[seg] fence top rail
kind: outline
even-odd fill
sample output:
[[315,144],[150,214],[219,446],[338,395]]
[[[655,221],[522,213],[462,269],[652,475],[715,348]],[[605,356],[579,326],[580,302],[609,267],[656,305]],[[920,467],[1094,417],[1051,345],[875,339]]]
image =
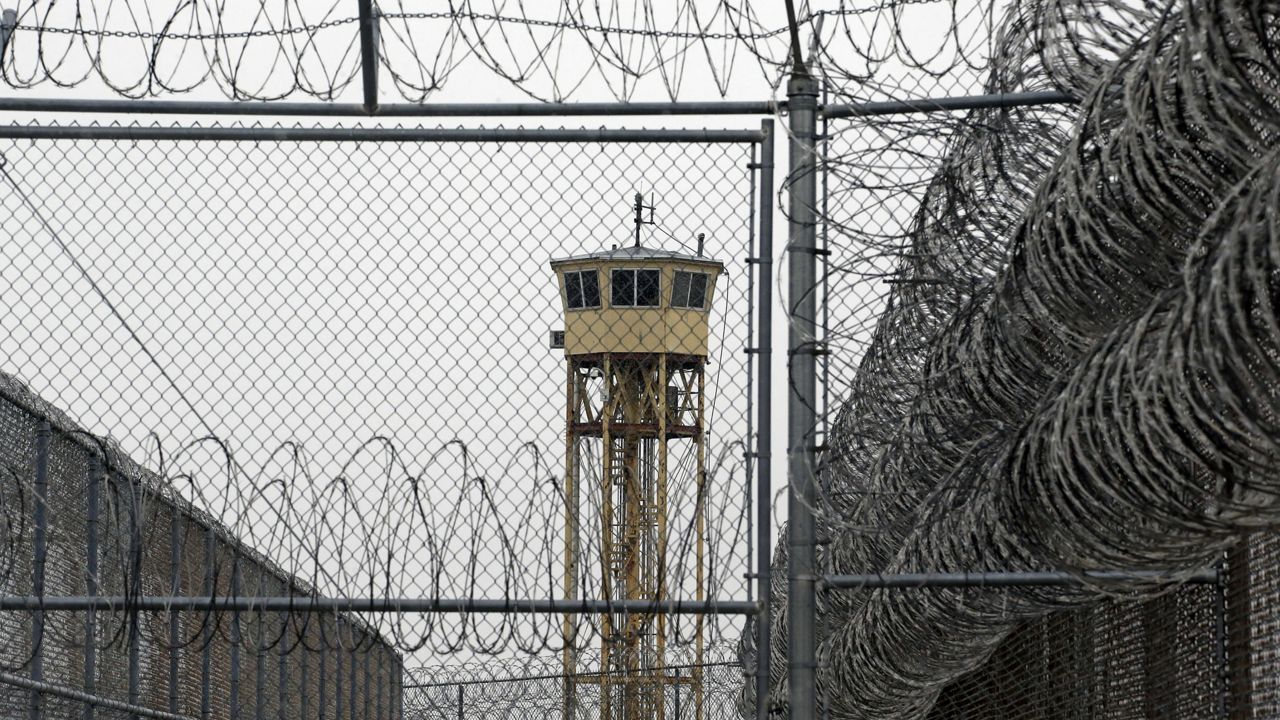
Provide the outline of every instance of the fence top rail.
[[0,99],[0,112],[53,112],[127,114],[151,114],[264,116],[359,117],[526,117],[736,115],[774,115],[786,104],[772,100],[744,101],[632,102],[628,103],[608,102],[547,103],[537,102],[509,103],[397,103],[376,106],[371,112],[364,104],[315,102],[197,101],[41,98],[10,97]]
[[625,613],[703,615],[751,615],[758,612],[759,604],[754,601],[728,600],[721,601],[669,600],[593,600],[535,599],[315,597],[299,596],[229,596],[0,596],[0,611],[83,611],[91,609],[113,611],[198,611],[327,612],[406,613],[512,613],[535,614],[558,613]]
[[[0,98],[0,112],[77,113],[214,116],[391,118],[470,117],[518,117],[735,116],[776,115],[789,108],[785,101],[770,100],[744,101],[635,102],[521,103],[402,103],[379,105],[372,109],[357,103],[223,101],[192,101],[38,98]],[[1005,93],[828,104],[821,108],[823,116],[829,119],[958,111],[983,108],[1014,107],[1079,103],[1077,98],[1062,91],[1024,91]]]
[[673,143],[696,144],[753,144],[766,138],[762,130],[730,129],[510,128],[427,128],[235,126],[231,127],[109,125],[14,125],[0,126],[0,138],[16,139],[140,141],[238,141],[299,142],[450,142],[493,143],[532,142],[555,143]]

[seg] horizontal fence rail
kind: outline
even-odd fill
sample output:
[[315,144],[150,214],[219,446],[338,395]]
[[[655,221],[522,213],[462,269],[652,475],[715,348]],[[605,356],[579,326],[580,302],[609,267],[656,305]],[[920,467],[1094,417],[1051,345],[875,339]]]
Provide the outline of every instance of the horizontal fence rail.
[[303,127],[284,127],[98,126],[11,125],[0,127],[0,138],[20,140],[194,141],[355,142],[387,143],[408,142],[491,143],[607,143],[744,144],[761,142],[765,136],[760,130],[596,129],[570,129],[502,128],[484,129],[351,127],[347,128]]
[[905,114],[921,114],[980,109],[1009,108],[1078,103],[1079,99],[1072,94],[1058,91],[1031,91],[977,95],[878,101],[842,104],[836,103],[824,105],[822,109],[823,117],[830,119],[868,117]]
[[1194,584],[1217,584],[1220,579],[1220,572],[1214,568],[1188,574],[1175,574],[1156,571],[1087,571],[1076,573],[1057,571],[997,572],[960,572],[830,575],[822,578],[822,587],[835,590],[941,588],[1023,587],[1046,586],[1067,587],[1084,585],[1091,582],[1104,583],[1135,583],[1174,582]]
[[236,596],[228,597],[147,596],[139,597],[113,596],[96,596],[24,597],[0,597],[0,611],[26,610],[67,611],[103,610],[186,611],[343,612],[382,613],[486,613],[531,614],[576,612],[589,613],[647,613],[682,615],[752,615],[758,612],[758,603],[750,601],[702,601],[672,600],[655,602],[640,600],[562,600],[548,599],[498,600],[463,598],[383,598],[271,597]]
[[100,708],[128,713],[131,717],[148,718],[156,720],[195,720],[191,717],[152,709],[147,707],[114,700],[89,693],[45,682],[34,681],[11,673],[0,671],[0,683],[51,696],[73,701],[89,708]]
[[371,111],[364,104],[304,102],[216,102],[144,100],[86,100],[14,97],[0,99],[0,112],[48,112],[167,115],[362,117],[554,117],[577,116],[676,116],[699,115],[740,116],[777,114],[786,103],[767,101],[591,103],[467,103],[381,104]]

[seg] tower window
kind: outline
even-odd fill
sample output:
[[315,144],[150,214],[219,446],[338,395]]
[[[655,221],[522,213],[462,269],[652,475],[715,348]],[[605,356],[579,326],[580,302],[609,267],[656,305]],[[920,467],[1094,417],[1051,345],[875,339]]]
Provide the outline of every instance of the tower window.
[[676,271],[673,285],[671,305],[680,308],[705,309],[708,278],[707,273],[699,273]]
[[600,306],[600,293],[597,270],[585,270],[574,272],[565,272],[564,277],[567,305],[569,309],[595,308]]
[[645,269],[613,269],[611,275],[611,306],[616,307],[657,307],[660,303],[660,271]]

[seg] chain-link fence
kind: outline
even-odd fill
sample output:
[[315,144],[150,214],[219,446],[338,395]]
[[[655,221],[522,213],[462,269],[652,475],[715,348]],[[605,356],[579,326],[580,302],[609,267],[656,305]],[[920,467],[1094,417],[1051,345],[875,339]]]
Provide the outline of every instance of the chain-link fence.
[[[1276,714],[1274,501],[1275,335],[1270,237],[1276,127],[1274,54],[1223,50],[1275,45],[1235,0],[1207,0],[1167,23],[1136,9],[1119,20],[1013,14],[994,32],[995,7],[958,8],[940,36],[900,33],[934,11],[894,5],[859,62],[827,65],[820,36],[814,45],[827,85],[799,76],[788,90],[791,175],[786,179],[790,525],[773,570],[752,561],[768,541],[768,417],[767,324],[771,252],[755,249],[771,226],[770,137],[759,132],[10,128],[4,162],[4,395],[14,430],[5,449],[3,619],[15,643],[0,678],[18,712],[196,717],[760,717],[1269,717]],[[756,622],[772,616],[772,647],[757,652]],[[1251,91],[1221,94],[1213,78],[1231,75]],[[1044,48],[1042,38],[1079,35],[1091,42]]]
[[[513,662],[480,661],[467,664],[422,667],[416,668],[407,675],[404,687],[405,716],[427,720],[455,720],[460,717],[563,718],[563,667],[560,657],[549,657]],[[678,663],[667,665],[674,683],[666,695],[662,716],[673,718],[694,717],[700,694],[704,717],[716,720],[740,717],[736,704],[744,681],[743,669],[738,659],[736,645],[707,647],[701,666]],[[703,673],[702,690],[696,694],[687,682],[696,670]],[[599,706],[598,689],[593,689],[592,696],[584,699],[586,706]],[[588,664],[599,666],[598,652],[587,652],[583,656],[594,656]],[[597,675],[579,674],[578,681],[593,680]]]
[[[539,685],[537,703],[577,717],[636,717],[662,706],[667,717],[724,717],[736,712],[744,669],[719,649],[737,642],[754,607],[752,573],[756,535],[756,290],[762,285],[756,253],[761,131],[510,131],[13,127],[5,131],[0,331],[4,376],[4,543],[0,618],[13,641],[2,654],[4,703],[39,716],[122,713],[158,717],[427,717],[414,667],[490,657],[532,667],[554,656],[558,681]],[[488,713],[479,694],[468,713]]]
[[[1245,243],[1274,248],[1274,231],[1249,217],[1274,205],[1265,191],[1275,164],[1267,140],[1192,124],[1172,138],[1150,135],[1171,117],[1200,117],[1198,103],[1179,103],[1180,89],[1217,87],[1197,70],[1148,72],[1174,46],[1209,48],[1216,33],[1241,31],[1245,43],[1274,47],[1274,37],[1225,17],[1229,3],[1181,3],[1178,18],[1146,38],[1132,36],[1140,18],[1105,29],[1099,48],[1142,46],[1145,52],[1068,68],[1064,59],[1104,50],[1037,46],[1024,74],[996,66],[981,82],[959,69],[922,81],[944,91],[911,107],[833,106],[817,145],[820,275],[812,290],[821,300],[818,368],[823,377],[808,438],[818,448],[815,559],[827,581],[814,617],[818,717],[1268,717],[1274,715],[1275,596],[1273,434],[1244,432],[1256,455],[1221,450],[1221,435],[1178,436],[1194,423],[1183,411],[1202,402],[1199,418],[1210,426],[1237,412],[1264,427],[1274,415],[1275,374],[1254,363],[1274,355],[1275,334],[1235,319],[1271,312],[1250,306],[1251,290],[1222,276],[1209,283],[1207,265]],[[1174,306],[1238,329],[1259,360],[1227,341],[1154,319]],[[1250,95],[1250,127],[1267,137],[1280,123],[1272,93]],[[1030,6],[1011,10],[1004,29],[1011,48],[1029,28],[1057,25]],[[1044,79],[1039,63],[1058,64],[1051,86],[1083,88],[1075,98],[1021,97]],[[775,703],[795,698],[795,674],[775,673]],[[1232,157],[1231,171],[1186,180],[1213,157]],[[872,99],[886,86],[909,88],[890,68],[864,90]],[[1270,60],[1245,85],[1267,86],[1277,69]],[[1239,263],[1262,277],[1269,262],[1254,254]],[[1058,19],[1068,36],[1092,20]],[[1241,56],[1196,56],[1231,68]],[[1096,88],[1086,76],[1101,67],[1111,74]],[[785,628],[776,624],[775,650],[789,646]],[[778,592],[774,603],[789,613],[794,598]],[[1156,332],[1169,346],[1144,354]],[[1240,470],[1265,455],[1267,468]]]

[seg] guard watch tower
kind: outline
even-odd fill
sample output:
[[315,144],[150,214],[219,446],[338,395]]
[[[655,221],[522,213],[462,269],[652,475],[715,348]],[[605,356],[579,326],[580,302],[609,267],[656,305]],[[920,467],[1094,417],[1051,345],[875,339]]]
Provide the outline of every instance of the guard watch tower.
[[[648,602],[677,598],[705,599],[705,471],[704,400],[709,308],[723,264],[700,255],[643,247],[636,246],[553,260],[550,266],[557,273],[566,321],[562,338],[567,370],[566,444],[565,597],[577,600],[579,587],[595,586],[603,599]],[[576,638],[576,615],[564,616],[565,720],[578,717],[577,707],[598,699],[600,720],[649,720],[679,717],[703,719],[703,621],[696,618],[693,657],[682,652],[680,667],[668,668],[668,620],[662,613],[614,612],[592,619],[600,634],[600,672],[579,676],[578,654],[584,649]],[[597,513],[599,557],[581,557],[583,512]],[[681,501],[694,507],[668,508],[669,475],[693,481]],[[672,557],[677,548],[669,544],[669,531],[683,533],[679,560]],[[674,564],[685,570],[674,580],[667,569]],[[584,572],[598,575],[598,580],[579,576]]]

